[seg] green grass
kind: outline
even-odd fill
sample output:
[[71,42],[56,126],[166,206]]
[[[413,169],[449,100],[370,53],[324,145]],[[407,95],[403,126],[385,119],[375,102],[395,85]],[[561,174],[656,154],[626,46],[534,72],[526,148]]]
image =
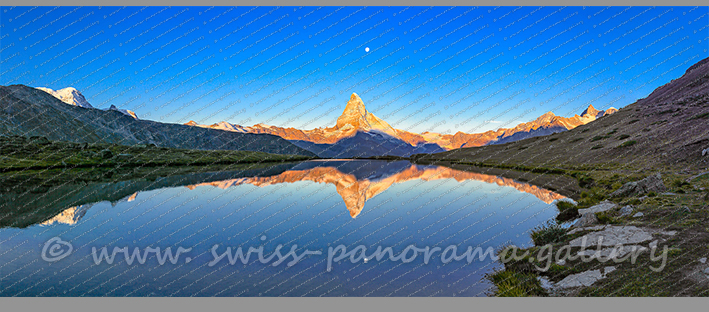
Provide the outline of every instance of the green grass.
[[568,171],[563,169],[555,168],[536,167],[519,165],[495,164],[493,163],[475,162],[459,161],[455,161],[451,163],[458,164],[492,168],[509,169],[519,171],[525,171],[534,173],[547,174],[568,174]]
[[562,222],[569,221],[575,219],[579,217],[578,208],[577,206],[567,201],[557,201],[556,204],[559,213],[556,218],[557,222]]
[[587,191],[582,192],[580,195],[581,198],[579,199],[578,204],[579,207],[589,207],[594,205],[602,201],[608,197],[608,190],[598,187],[594,186]]
[[547,294],[545,290],[541,287],[541,284],[536,275],[531,273],[525,273],[507,270],[501,270],[488,275],[488,279],[497,287],[494,293],[495,297],[519,297],[542,296],[546,296]]
[[557,223],[552,221],[547,221],[546,223],[538,226],[531,230],[531,237],[533,241],[536,246],[541,246],[555,243],[563,241],[563,240],[566,235],[567,230],[562,227]]
[[609,138],[614,134],[617,132],[618,128],[616,128],[602,136],[595,136],[589,141],[592,142],[593,142]]
[[618,224],[619,222],[618,220],[611,216],[609,212],[605,211],[607,212],[600,212],[596,213],[596,217],[597,217],[600,224]]
[[688,119],[688,121],[696,119],[704,119],[709,118],[709,112],[705,112],[707,113],[698,114]]
[[307,156],[272,154],[252,151],[216,150],[194,150],[157,147],[153,145],[142,145],[128,146],[113,144],[94,144],[52,141],[37,137],[27,138],[15,136],[0,138],[0,172],[23,170],[58,169],[98,168],[105,167],[152,167],[193,166],[215,165],[249,163],[260,163],[307,160],[314,158]]
[[680,179],[676,179],[670,184],[675,188],[681,188],[685,186],[689,186],[691,185],[690,183],[685,181],[685,180]]
[[618,146],[620,147],[628,147],[636,144],[638,142],[634,140],[630,140],[630,141],[623,142],[623,143]]
[[618,140],[622,140],[630,137],[630,135],[624,134],[622,136],[621,134],[618,138]]

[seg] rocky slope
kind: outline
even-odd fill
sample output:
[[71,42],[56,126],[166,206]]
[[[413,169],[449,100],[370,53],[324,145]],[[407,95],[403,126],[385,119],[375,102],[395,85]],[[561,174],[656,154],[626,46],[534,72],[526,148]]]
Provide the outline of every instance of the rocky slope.
[[[650,169],[657,170],[662,168],[688,170],[706,170],[709,160],[706,154],[702,155],[703,150],[709,148],[709,57],[688,68],[683,76],[658,88],[647,97],[624,107],[611,115],[567,131],[548,136],[531,138],[506,144],[467,148],[431,155],[421,155],[417,158],[423,161],[453,161],[479,162],[515,165],[550,167],[570,167],[582,165],[615,165],[635,170]],[[589,108],[588,113],[594,114]]]
[[[136,119],[116,110],[103,110],[75,105],[71,105],[44,91],[22,85],[0,86],[0,135],[42,136],[54,141],[64,141],[84,143],[111,143],[123,145],[154,144],[159,147],[211,150],[235,150],[258,151],[280,154],[313,155],[313,154],[279,137],[266,134],[254,134],[223,131]],[[73,96],[72,100],[81,105],[81,98]]]

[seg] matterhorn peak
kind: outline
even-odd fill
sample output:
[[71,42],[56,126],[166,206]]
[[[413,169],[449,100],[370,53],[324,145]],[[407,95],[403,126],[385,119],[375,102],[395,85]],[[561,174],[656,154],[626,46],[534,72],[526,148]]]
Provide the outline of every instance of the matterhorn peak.
[[362,99],[356,93],[352,93],[348,102],[341,116],[337,120],[335,128],[338,129],[353,129],[359,131],[363,131],[367,132],[372,130],[376,130],[395,137],[397,136],[397,131],[392,128],[389,124],[375,116],[373,113],[368,112]]
[[362,100],[356,93],[352,93],[352,94],[341,116],[337,120],[336,126],[338,129],[344,127],[348,124],[358,129],[369,130],[372,128],[366,118],[368,113]]
[[367,111],[364,104],[363,100],[360,98],[358,94],[354,93],[353,92],[348,102],[345,109],[345,112],[350,111],[352,111],[363,116],[366,115]]

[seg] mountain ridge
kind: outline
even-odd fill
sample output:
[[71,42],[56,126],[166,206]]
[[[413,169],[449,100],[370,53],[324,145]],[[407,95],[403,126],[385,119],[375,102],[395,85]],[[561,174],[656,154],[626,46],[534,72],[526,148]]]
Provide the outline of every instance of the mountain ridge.
[[421,155],[417,159],[423,162],[456,162],[498,164],[551,168],[573,167],[579,164],[608,166],[613,165],[626,166],[638,171],[647,170],[668,169],[706,171],[709,159],[703,151],[709,148],[709,63],[709,58],[705,58],[688,68],[683,75],[657,88],[646,97],[638,100],[609,115],[591,123],[557,134],[553,138],[539,137],[516,141],[506,144],[465,148],[429,155]]
[[[68,87],[61,89],[55,91],[55,90],[45,87],[35,87],[38,89],[48,93],[58,99],[67,104],[76,106],[84,108],[94,108],[83,95],[82,93],[73,87]],[[138,120],[137,114],[130,110],[117,108],[115,105],[111,105],[107,110],[113,110],[117,111],[134,118]]]
[[71,105],[42,90],[22,85],[12,85],[10,86],[0,86],[0,135],[43,136],[50,140],[83,143],[109,143],[122,145],[153,144],[158,147],[205,150],[233,150],[256,151],[278,154],[289,154],[311,156],[315,155],[277,136],[265,134],[238,133],[144,120],[134,118],[116,110],[104,110]]
[[[396,147],[380,148],[381,152],[389,152],[395,156],[407,156],[420,153],[433,153],[465,147],[481,146],[491,144],[500,144],[532,137],[569,130],[615,112],[616,108],[610,108],[604,111],[595,109],[591,104],[580,116],[566,117],[557,116],[552,112],[548,112],[529,122],[521,123],[512,128],[501,128],[480,133],[465,133],[460,131],[454,134],[442,134],[433,132],[415,133],[397,129],[367,110],[363,101],[357,93],[352,93],[343,113],[339,116],[334,126],[309,130],[264,125],[244,126],[223,121],[209,125],[201,125],[191,120],[185,125],[245,133],[266,133],[279,136],[322,157],[348,157],[383,156],[367,151],[352,151],[351,145],[365,145],[365,138],[362,134],[380,133],[391,138],[381,138],[383,145],[388,140],[400,141]],[[344,151],[345,146],[333,146],[344,140],[349,140],[347,144],[339,143],[350,147],[348,151]],[[374,150],[375,146],[362,146]],[[409,147],[402,145],[407,143]]]

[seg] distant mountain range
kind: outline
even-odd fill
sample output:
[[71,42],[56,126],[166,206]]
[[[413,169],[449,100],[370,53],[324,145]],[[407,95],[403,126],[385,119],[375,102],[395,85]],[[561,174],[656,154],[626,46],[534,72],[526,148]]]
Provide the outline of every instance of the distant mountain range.
[[[70,87],[58,90],[53,90],[49,88],[41,87],[36,88],[46,92],[65,103],[76,106],[84,108],[94,108],[76,88]],[[115,106],[111,105],[108,110],[115,110],[132,117],[138,119],[137,115],[132,111],[125,109],[119,109]]]
[[252,126],[242,126],[224,121],[210,125],[201,125],[191,120],[185,125],[243,133],[271,134],[279,136],[321,157],[336,158],[364,157],[385,155],[400,156],[409,156],[413,154],[435,153],[465,147],[470,147],[505,143],[569,130],[618,111],[614,107],[604,111],[595,109],[591,104],[582,114],[568,118],[555,115],[549,112],[530,122],[522,123],[513,128],[501,128],[497,130],[471,134],[460,132],[453,134],[445,134],[426,132],[419,134],[397,129],[367,110],[362,99],[353,92],[342,114],[338,119],[335,126],[310,130],[304,130],[260,124]]
[[[260,124],[252,126],[242,126],[224,121],[210,125],[201,125],[191,121],[183,125],[162,123],[139,119],[131,110],[119,109],[113,105],[105,110],[94,108],[79,91],[72,87],[56,90],[45,88],[32,88],[20,85],[2,87],[3,112],[0,118],[0,129],[7,133],[29,136],[33,135],[44,136],[50,139],[80,142],[105,142],[129,145],[138,144],[154,144],[161,147],[200,149],[255,150],[284,154],[315,155],[325,158],[352,158],[390,155],[407,157],[416,154],[432,154],[460,148],[500,144],[569,130],[615,112],[615,107],[602,111],[590,106],[581,114],[569,118],[558,116],[549,112],[532,121],[519,124],[513,128],[505,128],[472,134],[460,132],[449,134],[426,132],[419,134],[397,129],[367,110],[363,101],[356,93],[352,94],[344,110],[334,126],[305,130]],[[120,118],[111,112],[118,112],[130,119]],[[263,146],[253,143],[258,142],[269,142]]]
[[106,110],[93,108],[79,92],[72,88],[55,91],[48,89],[42,90],[22,85],[0,86],[0,135],[43,136],[50,140],[85,143],[111,143],[123,145],[154,144],[159,147],[211,150],[236,150],[259,151],[277,154],[290,154],[314,156],[314,154],[295,145],[277,136],[262,134],[241,133],[199,128],[176,124],[163,123],[138,119],[129,113],[123,112],[115,108]]

